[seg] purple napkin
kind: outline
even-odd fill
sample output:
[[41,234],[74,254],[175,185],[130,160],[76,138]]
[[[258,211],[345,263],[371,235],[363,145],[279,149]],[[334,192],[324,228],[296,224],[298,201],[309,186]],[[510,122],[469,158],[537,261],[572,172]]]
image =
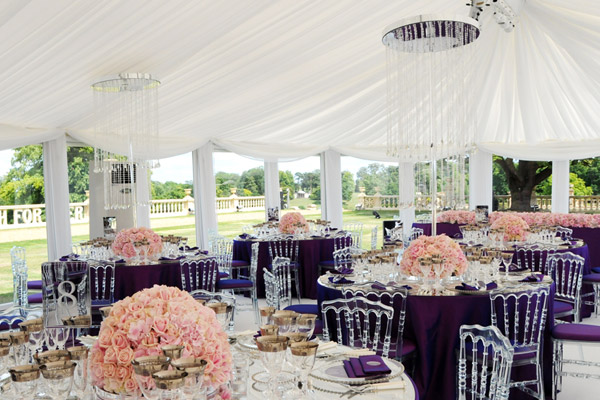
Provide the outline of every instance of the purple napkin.
[[362,356],[359,356],[358,360],[366,376],[375,375],[382,375],[391,373],[391,369],[385,363],[381,356],[377,355],[366,355]]
[[183,259],[186,257],[182,255],[183,256],[179,256],[174,258],[164,257],[160,257],[159,261],[160,260],[163,261],[178,260]]
[[349,274],[353,273],[354,270],[350,268],[344,267],[340,268],[342,269],[332,270],[331,273],[334,274]]
[[462,284],[455,287],[458,290],[469,290],[475,291],[479,290],[475,287],[467,284],[463,282],[464,283],[460,283]]
[[[517,272],[526,270],[526,268],[518,266],[518,265],[513,263],[509,265],[509,272]],[[501,267],[499,270],[503,272],[505,272],[505,267]]]
[[207,250],[201,250],[197,253],[207,255],[209,254],[209,251]]
[[532,274],[521,280],[518,282],[542,282],[544,275],[542,274]]
[[191,247],[187,246],[183,246],[178,248],[180,249],[178,250],[183,251],[191,251],[198,250],[198,247]]
[[239,238],[244,239],[248,239],[250,235],[247,233],[243,233],[239,235]]
[[382,284],[378,282],[376,282],[370,286],[372,287],[370,288],[377,290],[384,290],[388,289]]
[[344,370],[345,368],[346,373],[349,378],[356,378],[357,376],[355,374],[351,364],[349,360],[343,360]]
[[256,334],[252,337],[256,338],[262,336],[261,332],[259,331],[257,331],[257,334]]
[[497,288],[498,286],[495,282],[491,282],[486,284],[486,290],[492,290]]
[[332,283],[337,284],[351,284],[355,282],[353,280],[349,280],[344,277],[329,277],[329,281]]

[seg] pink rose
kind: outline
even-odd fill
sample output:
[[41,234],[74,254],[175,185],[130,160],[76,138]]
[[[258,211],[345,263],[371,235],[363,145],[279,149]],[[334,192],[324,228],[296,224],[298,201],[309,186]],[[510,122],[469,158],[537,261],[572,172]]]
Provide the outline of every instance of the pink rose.
[[112,378],[115,376],[117,367],[115,364],[106,362],[102,365],[102,369],[104,378]]
[[117,362],[122,365],[129,365],[130,363],[133,359],[134,354],[132,349],[128,347],[121,350],[117,353]]

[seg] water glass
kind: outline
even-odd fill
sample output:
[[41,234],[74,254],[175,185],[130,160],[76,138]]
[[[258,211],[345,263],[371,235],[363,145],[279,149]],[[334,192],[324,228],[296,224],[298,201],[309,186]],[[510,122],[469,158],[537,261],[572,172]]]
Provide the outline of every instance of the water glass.
[[134,372],[134,378],[138,384],[139,387],[146,399],[153,400],[158,400],[161,394],[157,389],[153,374],[158,373],[156,372],[167,370],[169,366],[170,358],[163,356],[146,356],[142,357],[139,357],[133,360],[132,364]]
[[270,325],[272,321],[271,322],[271,317],[275,312],[276,311],[275,307],[260,307],[259,310],[260,311],[261,325]]
[[171,364],[176,370],[188,373],[184,384],[181,388],[182,395],[185,400],[205,400],[205,389],[203,386],[204,370],[207,364],[205,360],[199,358],[187,357],[171,361]]
[[256,339],[257,344],[260,354],[260,358],[265,369],[269,375],[269,380],[268,385],[270,398],[280,398],[276,392],[277,376],[282,370],[286,356],[286,351],[288,342],[288,338],[283,336],[261,336]]
[[72,388],[75,366],[76,368],[76,363],[72,361],[58,361],[49,363],[40,366],[40,371],[46,382],[46,388],[51,398],[56,399],[66,399]]
[[239,400],[245,397],[247,393],[247,387],[249,371],[249,361],[247,356],[241,353],[235,353],[233,356],[232,375],[231,384],[232,391],[232,395],[233,399]]
[[308,377],[315,363],[318,344],[314,342],[298,342],[296,343],[291,343],[289,347],[289,362],[298,370],[298,387],[301,393],[301,398],[307,398]]
[[76,365],[74,372],[73,383],[73,390],[78,398],[83,398],[87,388],[88,388],[88,348],[85,346],[76,346],[67,348],[72,360]]
[[40,375],[39,365],[22,365],[9,369],[9,371],[13,385],[18,396],[23,399],[33,399],[37,391],[37,385]]

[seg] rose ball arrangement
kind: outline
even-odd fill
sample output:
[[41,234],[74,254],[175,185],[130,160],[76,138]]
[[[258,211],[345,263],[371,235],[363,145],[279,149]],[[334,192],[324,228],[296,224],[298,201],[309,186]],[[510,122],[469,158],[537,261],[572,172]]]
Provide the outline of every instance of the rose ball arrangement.
[[445,211],[440,214],[437,218],[437,222],[440,223],[463,224],[474,224],[476,221],[476,216],[475,212],[471,211],[449,210],[450,211]]
[[[423,235],[412,241],[409,246],[404,252],[400,266],[401,272],[407,275],[426,278],[445,278],[452,275],[459,276],[465,273],[468,265],[466,257],[458,244],[446,235],[429,236]],[[424,271],[420,261],[424,258],[441,260],[441,273],[436,276],[435,263],[431,263],[431,267],[428,271]]]
[[[118,394],[137,395],[141,394],[133,374],[132,360],[139,357],[146,356],[162,355],[162,347],[168,345],[184,345],[183,357],[196,357],[208,361],[204,373],[204,386],[218,387],[230,378],[232,358],[227,336],[217,319],[213,310],[200,304],[190,294],[175,287],[160,286],[156,285],[152,288],[143,290],[114,304],[107,318],[102,322],[98,339],[90,351],[90,365],[92,384],[105,391]],[[147,377],[146,385],[153,387],[152,377]]]
[[163,250],[162,238],[149,228],[143,227],[135,228],[135,227],[120,231],[117,235],[111,246],[113,254],[127,258],[132,258],[136,256],[136,251],[135,247],[143,243],[147,246],[147,258],[157,258]]
[[491,229],[502,229],[504,233],[504,241],[524,241],[528,235],[530,227],[524,219],[515,214],[507,213],[493,220],[491,227]]
[[279,229],[281,233],[288,234],[293,234],[298,231],[305,232],[309,232],[309,226],[306,220],[303,215],[298,212],[288,212],[281,217],[279,224]]

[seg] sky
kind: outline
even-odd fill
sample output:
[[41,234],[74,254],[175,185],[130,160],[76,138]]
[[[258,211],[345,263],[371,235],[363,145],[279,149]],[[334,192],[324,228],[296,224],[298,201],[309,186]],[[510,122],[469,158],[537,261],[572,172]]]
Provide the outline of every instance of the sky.
[[[153,170],[152,180],[161,182],[172,181],[180,183],[184,183],[193,180],[192,169],[192,160],[191,153],[181,155],[160,160],[161,167]],[[220,171],[240,174],[244,171],[253,168],[263,166],[263,161],[253,159],[226,152],[215,152],[213,157],[214,161],[213,166],[215,173]],[[297,172],[308,172],[320,169],[320,159],[317,155],[290,162],[282,162],[278,165],[280,170],[289,170],[294,174]],[[358,170],[374,162],[351,157],[343,156],[341,160],[341,165],[342,171],[346,170],[351,171],[355,177]],[[4,176],[11,168],[11,162],[12,150],[0,151],[0,176]]]

